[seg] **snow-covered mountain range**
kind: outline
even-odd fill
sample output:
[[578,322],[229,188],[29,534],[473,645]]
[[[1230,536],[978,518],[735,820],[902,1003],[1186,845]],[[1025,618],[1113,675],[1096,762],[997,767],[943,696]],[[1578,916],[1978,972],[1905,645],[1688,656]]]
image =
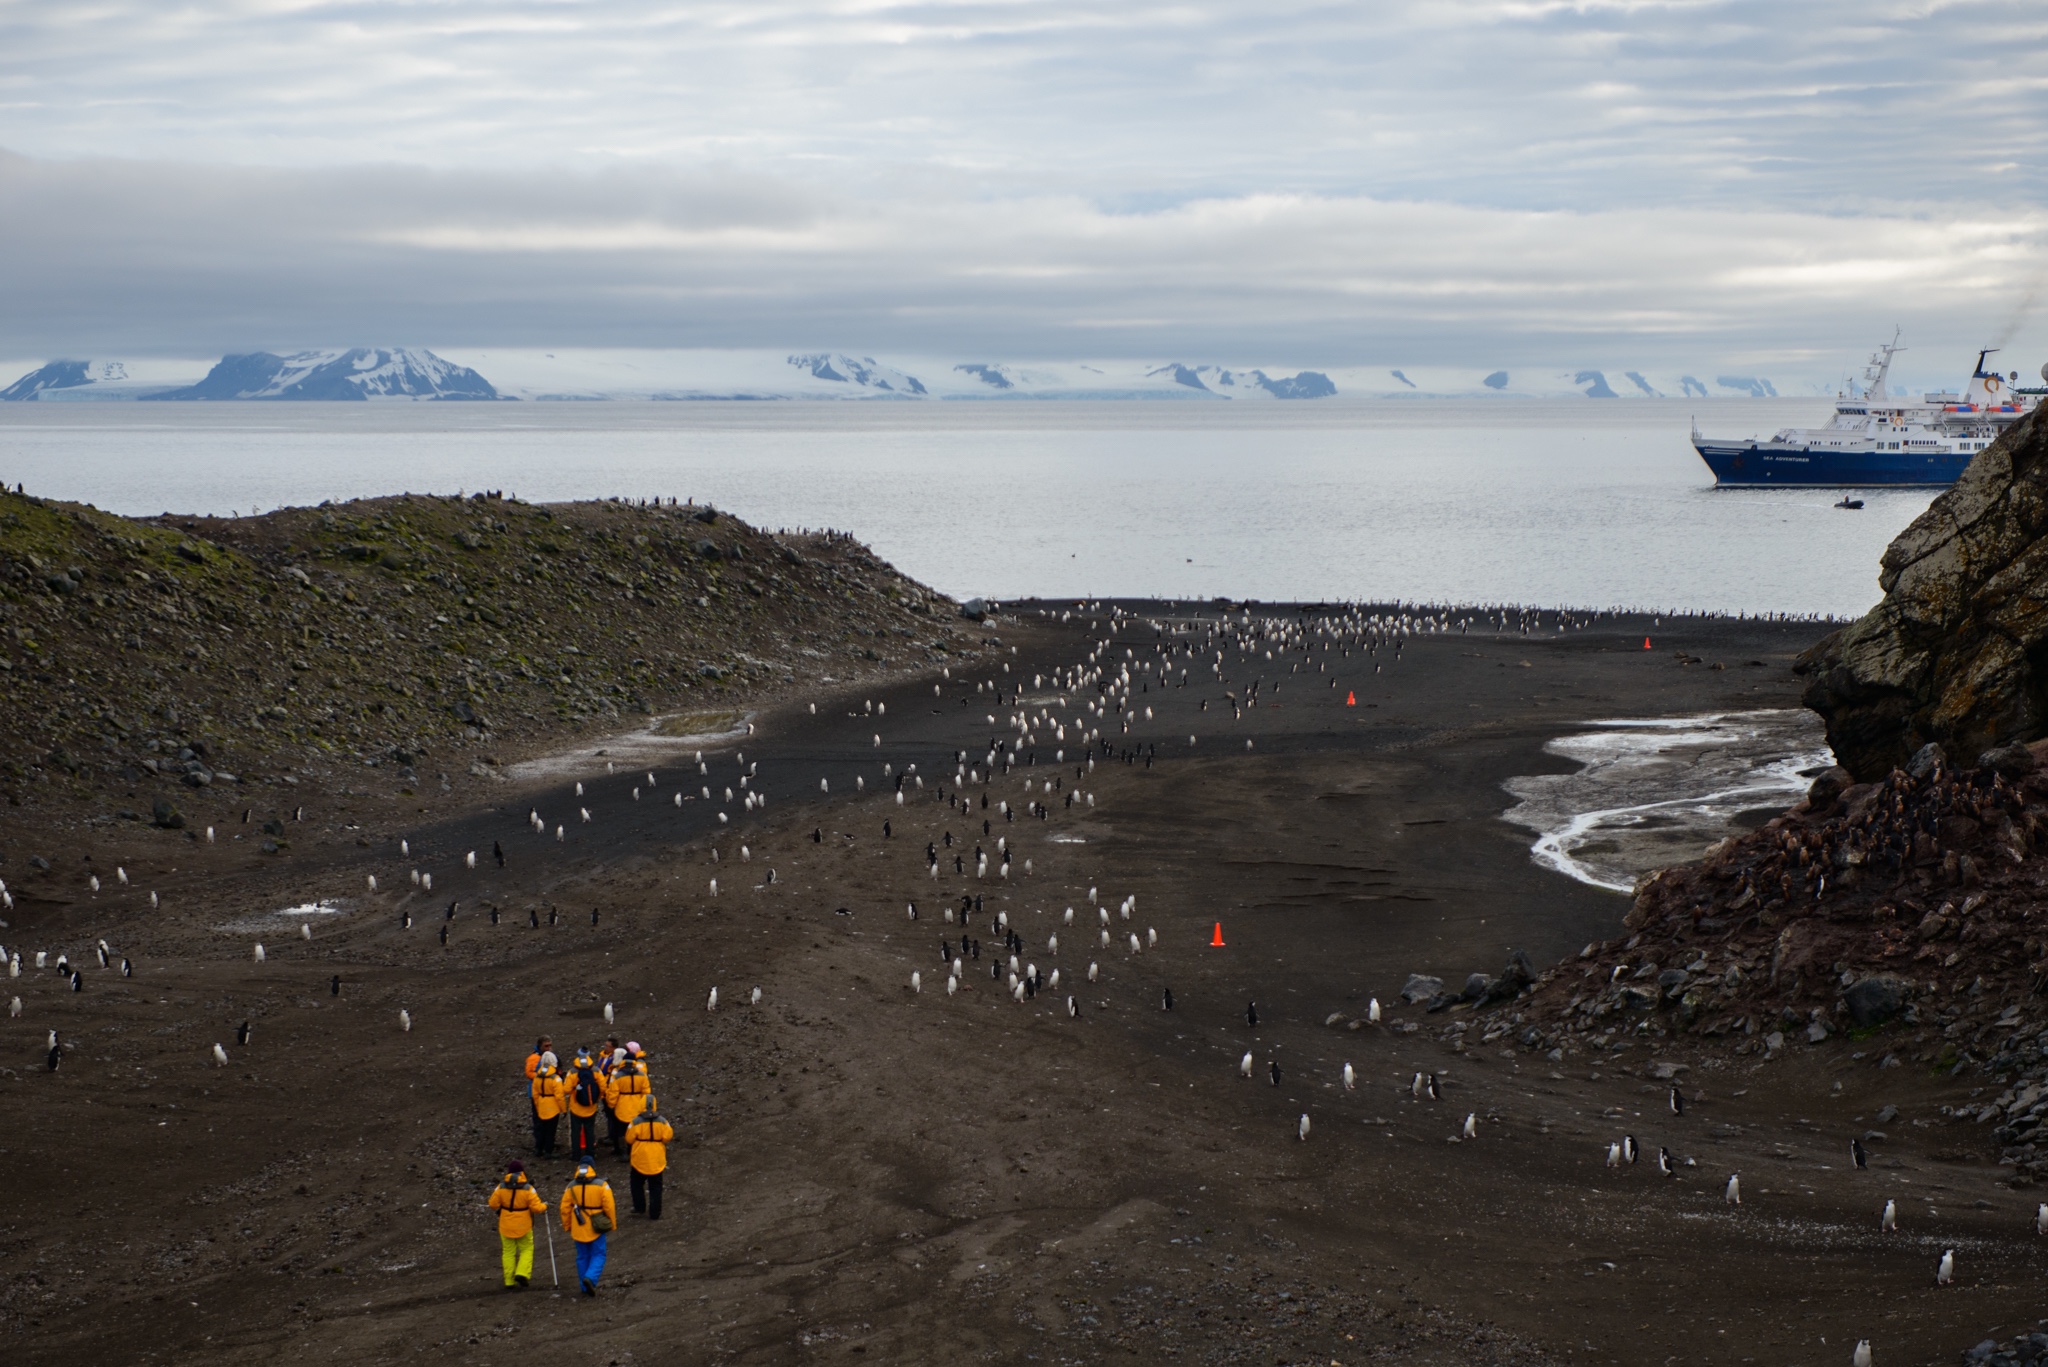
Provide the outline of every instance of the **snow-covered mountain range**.
[[[0,392],[0,401],[171,400],[817,400],[888,401],[1078,399],[1216,402],[1339,402],[1404,397],[1750,398],[1779,395],[1771,377],[1706,369],[1705,374],[1632,368],[1335,367],[1293,370],[1180,359],[1037,362],[867,355],[821,351],[449,349],[444,355],[418,348],[357,348],[279,354],[256,352],[227,356],[216,362],[65,360],[23,364],[29,372]],[[1833,393],[1834,385],[1799,385],[1802,397]]]
[[283,400],[362,401],[372,399],[441,400],[490,400],[500,397],[491,384],[475,371],[419,348],[355,348],[301,352],[286,355],[258,352],[226,356],[196,378],[192,363],[57,360],[45,363],[0,392],[0,400]]

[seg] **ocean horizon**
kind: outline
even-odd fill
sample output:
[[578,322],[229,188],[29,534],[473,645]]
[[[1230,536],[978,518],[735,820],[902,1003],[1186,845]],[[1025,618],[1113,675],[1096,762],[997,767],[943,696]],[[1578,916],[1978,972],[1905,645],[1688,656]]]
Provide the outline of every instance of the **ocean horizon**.
[[1711,435],[1755,435],[1823,421],[1833,405],[1822,399],[1433,399],[1420,397],[1326,405],[1034,400],[939,404],[790,402],[22,404],[0,406],[0,478],[34,493],[131,515],[239,513],[396,493],[452,494],[492,488],[536,503],[610,497],[695,499],[771,528],[830,527],[851,532],[910,575],[956,596],[1334,599],[1851,616],[1877,601],[1876,563],[1886,543],[1929,503],[1935,490],[1862,491],[1863,510],[1838,510],[1832,490],[1718,490],[1687,441],[1694,416]]

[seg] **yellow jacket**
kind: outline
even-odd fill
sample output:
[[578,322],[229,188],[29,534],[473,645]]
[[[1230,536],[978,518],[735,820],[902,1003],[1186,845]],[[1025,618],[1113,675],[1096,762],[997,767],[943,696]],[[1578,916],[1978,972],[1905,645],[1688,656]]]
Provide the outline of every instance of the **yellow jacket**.
[[572,1115],[582,1117],[595,1116],[604,1099],[605,1082],[592,1066],[590,1073],[590,1085],[591,1097],[587,1105],[579,1102],[576,1094],[582,1069],[576,1069],[564,1075],[568,1109]]
[[563,1078],[551,1067],[535,1076],[530,1089],[535,1115],[542,1120],[551,1120],[561,1116],[566,1106],[566,1087]]
[[615,1228],[617,1216],[613,1194],[604,1179],[593,1176],[588,1178],[577,1178],[565,1189],[560,1208],[561,1222],[576,1242],[592,1242],[605,1232],[594,1228],[589,1216],[601,1211]]
[[508,1173],[489,1198],[488,1206],[498,1212],[498,1231],[503,1237],[516,1239],[531,1235],[533,1214],[546,1211],[547,1206],[524,1173]]
[[610,1079],[606,1092],[607,1106],[621,1123],[629,1123],[641,1113],[650,1099],[650,1083],[644,1064],[629,1060],[620,1065]]
[[657,1115],[642,1117],[627,1128],[624,1138],[630,1146],[630,1162],[633,1170],[644,1175],[657,1175],[666,1170],[666,1144],[673,1140],[673,1130],[669,1123]]

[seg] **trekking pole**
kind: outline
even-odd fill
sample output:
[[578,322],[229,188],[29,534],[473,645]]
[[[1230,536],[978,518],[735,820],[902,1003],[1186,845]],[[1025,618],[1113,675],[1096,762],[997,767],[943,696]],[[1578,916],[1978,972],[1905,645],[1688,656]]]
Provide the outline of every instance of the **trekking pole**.
[[551,1272],[555,1288],[559,1290],[559,1274],[552,1235],[552,1221],[546,1221],[545,1225],[548,1238]]

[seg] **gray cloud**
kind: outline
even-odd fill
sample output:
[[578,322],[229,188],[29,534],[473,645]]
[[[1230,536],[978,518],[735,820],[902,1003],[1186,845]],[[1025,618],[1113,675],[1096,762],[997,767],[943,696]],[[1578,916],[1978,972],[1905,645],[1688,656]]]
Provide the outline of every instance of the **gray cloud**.
[[552,0],[235,0],[198,7],[101,0],[91,5],[0,7],[0,171],[0,353],[212,352],[234,347],[417,341],[443,345],[840,347],[1005,357],[1225,353],[1291,364],[1568,361],[1624,343],[1629,364],[1828,365],[1899,320],[1921,346],[1960,349],[2004,326],[2038,272],[2048,128],[2039,117],[2042,11],[2023,4],[1746,0],[1390,0],[1379,4],[924,0],[649,0],[607,7]]
[[1899,318],[1922,340],[1963,346],[2011,307],[2010,279],[2033,272],[2048,214],[1934,214],[1882,217],[1630,207],[1578,214],[1308,195],[1242,195],[1119,214],[1074,197],[982,198],[932,176],[915,193],[868,200],[756,174],[477,172],[367,167],[284,170],[98,161],[51,163],[0,154],[0,354],[204,353],[237,348],[389,341],[451,346],[841,346],[1025,358],[1085,355],[1256,355],[1275,364],[1466,361],[1481,349],[1498,364],[1625,348],[1645,364],[1662,355],[1784,365],[1858,346]]

